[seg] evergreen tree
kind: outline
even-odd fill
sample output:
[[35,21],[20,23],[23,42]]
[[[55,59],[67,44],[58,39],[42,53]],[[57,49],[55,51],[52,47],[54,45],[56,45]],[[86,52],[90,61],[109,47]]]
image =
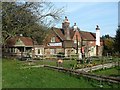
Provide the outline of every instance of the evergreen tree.
[[115,41],[115,50],[120,53],[120,26],[118,26],[118,28],[116,32]]
[[114,43],[114,38],[108,35],[106,35],[102,36],[102,37],[104,44],[103,54],[106,55],[107,55],[107,53],[113,54],[114,52],[114,45],[115,41]]

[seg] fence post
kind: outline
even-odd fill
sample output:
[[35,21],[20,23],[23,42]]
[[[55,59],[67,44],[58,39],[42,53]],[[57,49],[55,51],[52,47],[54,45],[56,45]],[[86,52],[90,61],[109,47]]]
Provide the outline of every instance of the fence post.
[[70,61],[71,59],[71,53],[70,55]]

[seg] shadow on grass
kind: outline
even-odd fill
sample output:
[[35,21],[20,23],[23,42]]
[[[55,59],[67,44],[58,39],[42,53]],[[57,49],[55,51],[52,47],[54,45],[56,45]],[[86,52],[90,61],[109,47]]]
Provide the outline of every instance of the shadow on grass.
[[120,75],[116,75],[112,74],[109,76],[120,78]]

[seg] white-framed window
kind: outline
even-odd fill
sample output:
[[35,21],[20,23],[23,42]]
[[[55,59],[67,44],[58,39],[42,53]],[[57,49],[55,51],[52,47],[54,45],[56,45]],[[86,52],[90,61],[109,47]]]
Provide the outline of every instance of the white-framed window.
[[91,47],[91,52],[94,52],[94,47],[95,46]]
[[55,49],[50,49],[50,54],[53,54],[51,55],[55,54]]
[[55,36],[51,37],[51,42],[55,42],[55,37],[53,37]]
[[40,48],[39,50],[38,48],[38,54],[42,53],[41,52]]
[[88,42],[84,41],[82,43],[83,45],[87,45],[85,44]]

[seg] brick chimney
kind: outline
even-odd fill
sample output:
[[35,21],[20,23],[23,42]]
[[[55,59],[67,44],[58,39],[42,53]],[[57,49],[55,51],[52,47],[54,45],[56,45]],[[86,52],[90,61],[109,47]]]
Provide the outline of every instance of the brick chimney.
[[96,56],[99,56],[99,52],[100,40],[100,29],[98,25],[95,26],[97,26],[96,29]]
[[73,27],[74,31],[78,31],[78,28],[75,22]]
[[100,46],[100,29],[98,25],[95,26],[97,26],[96,29],[96,45]]
[[64,29],[65,35],[66,40],[70,40],[70,34],[69,27],[70,23],[66,16],[65,15],[65,20],[63,20],[62,27],[63,31]]

